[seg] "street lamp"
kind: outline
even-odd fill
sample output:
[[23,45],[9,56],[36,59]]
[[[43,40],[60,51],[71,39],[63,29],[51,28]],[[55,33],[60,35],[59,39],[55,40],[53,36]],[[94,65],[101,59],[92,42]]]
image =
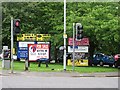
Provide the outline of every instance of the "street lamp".
[[63,55],[64,59],[63,57],[64,63],[63,61],[64,66],[63,64],[64,71],[66,71],[66,37],[67,39],[66,35],[67,37],[66,32],[66,0],[64,0],[64,36],[63,34],[64,42],[64,57]]

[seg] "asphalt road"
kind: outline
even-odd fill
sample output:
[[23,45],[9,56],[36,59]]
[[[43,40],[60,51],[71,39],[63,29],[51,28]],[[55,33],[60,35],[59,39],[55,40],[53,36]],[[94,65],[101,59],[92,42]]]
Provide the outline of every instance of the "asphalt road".
[[118,88],[118,77],[46,77],[42,76],[44,77],[34,76],[23,76],[25,75],[18,76],[20,75],[16,76],[11,75],[9,76],[0,76],[0,81],[3,81],[0,84],[2,84],[2,88]]

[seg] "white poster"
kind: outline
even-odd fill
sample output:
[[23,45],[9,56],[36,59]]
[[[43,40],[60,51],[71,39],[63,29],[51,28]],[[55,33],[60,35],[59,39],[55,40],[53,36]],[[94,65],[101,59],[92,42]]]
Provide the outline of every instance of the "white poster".
[[19,47],[28,47],[28,44],[34,44],[36,42],[19,42]]
[[[81,52],[88,53],[88,46],[75,46],[75,52]],[[73,52],[73,47],[72,46],[68,46],[68,52]]]
[[49,51],[50,47],[49,44],[28,44],[29,52],[29,61],[35,61],[39,59],[46,60],[50,59],[49,58]]

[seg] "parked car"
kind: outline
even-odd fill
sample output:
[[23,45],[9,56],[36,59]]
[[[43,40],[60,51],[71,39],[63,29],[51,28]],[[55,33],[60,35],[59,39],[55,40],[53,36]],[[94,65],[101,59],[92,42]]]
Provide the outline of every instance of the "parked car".
[[97,53],[99,54],[95,54],[93,57],[93,62],[91,62],[95,65],[99,65],[98,64],[101,66],[105,65],[109,65],[111,67],[114,65],[115,61],[114,57],[112,56],[105,55],[101,53]]
[[115,61],[115,67],[118,68],[116,67],[120,66],[120,54],[116,54],[114,57]]

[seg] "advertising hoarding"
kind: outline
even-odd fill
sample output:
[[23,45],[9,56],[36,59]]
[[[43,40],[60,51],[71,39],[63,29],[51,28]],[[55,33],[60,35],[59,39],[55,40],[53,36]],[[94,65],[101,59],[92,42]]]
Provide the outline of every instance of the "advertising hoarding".
[[[88,46],[75,46],[75,52],[81,52],[88,53]],[[73,46],[68,46],[68,51],[69,53],[73,52]]]
[[[75,45],[78,46],[82,45],[80,46],[89,45],[89,38],[84,38],[82,39],[80,40],[82,41],[76,41],[75,39]],[[68,45],[73,45],[73,38],[68,38]]]
[[17,42],[17,58],[28,58],[28,44],[35,44],[37,42],[32,42],[28,41],[30,42],[24,41],[26,42],[22,41],[18,41],[20,42]]
[[28,44],[28,57],[29,61],[35,61],[39,59],[40,60],[44,59],[42,60],[48,60],[50,55],[50,44],[45,44],[41,43],[43,44]]

